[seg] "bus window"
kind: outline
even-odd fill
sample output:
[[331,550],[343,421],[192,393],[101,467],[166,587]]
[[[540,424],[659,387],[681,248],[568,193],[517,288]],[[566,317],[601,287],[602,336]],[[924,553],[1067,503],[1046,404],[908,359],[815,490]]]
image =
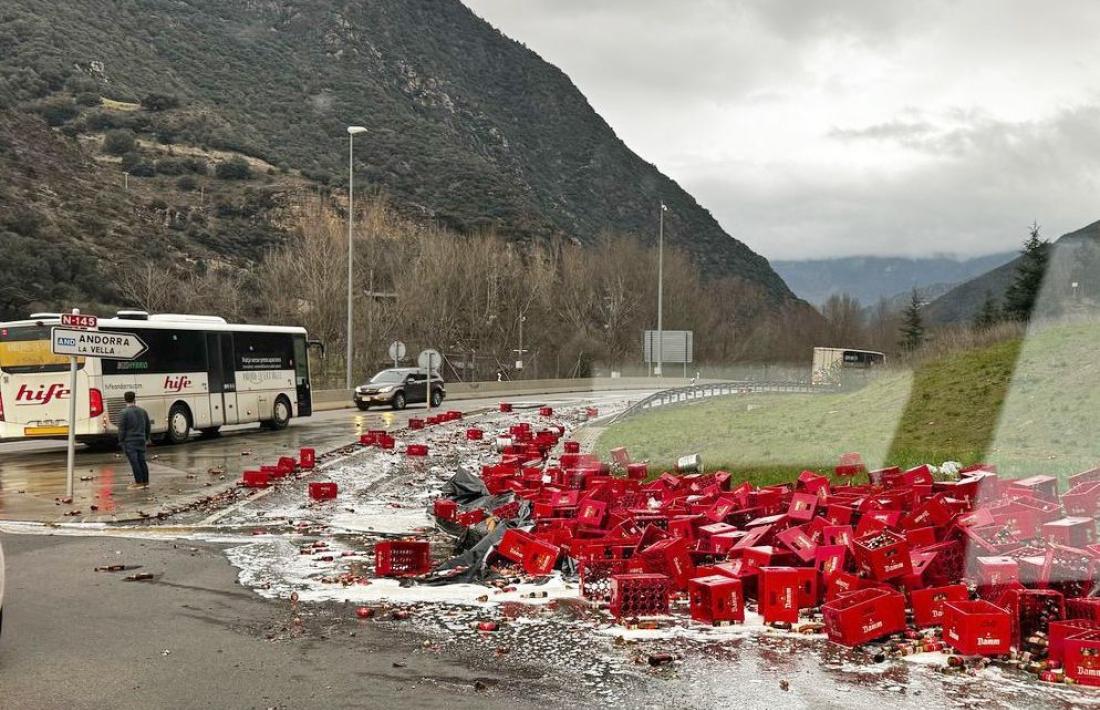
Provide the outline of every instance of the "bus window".
[[[51,350],[51,335],[49,326],[0,327],[0,371],[10,374],[21,374],[55,372],[68,370],[70,366],[69,356],[54,355]],[[84,363],[83,358],[78,358],[78,368],[82,368]]]

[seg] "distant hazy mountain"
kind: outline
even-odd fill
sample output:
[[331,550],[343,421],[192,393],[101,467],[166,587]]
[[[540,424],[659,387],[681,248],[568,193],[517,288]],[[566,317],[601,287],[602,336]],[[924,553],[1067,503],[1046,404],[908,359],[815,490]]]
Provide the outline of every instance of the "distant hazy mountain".
[[[1067,310],[1067,291],[1073,292],[1074,300],[1091,303],[1100,302],[1100,284],[1095,276],[1100,270],[1100,220],[1057,239],[1044,286],[1044,297],[1047,301],[1041,309],[1043,315],[1052,315],[1051,310]],[[992,294],[999,304],[1003,304],[1005,292],[1015,279],[1020,256],[1014,253],[1012,260],[966,281],[931,302],[924,312],[929,322],[939,324],[971,321],[983,305],[987,294]],[[1079,289],[1073,289],[1074,282],[1079,285]]]
[[932,291],[944,292],[946,285],[960,283],[1011,261],[1017,254],[1009,252],[963,260],[948,257],[912,258],[878,257],[850,257],[831,259],[796,261],[772,260],[772,266],[798,296],[814,304],[821,304],[834,294],[847,293],[856,298],[865,306],[874,304],[881,298],[893,298],[916,287],[922,290],[935,286]]

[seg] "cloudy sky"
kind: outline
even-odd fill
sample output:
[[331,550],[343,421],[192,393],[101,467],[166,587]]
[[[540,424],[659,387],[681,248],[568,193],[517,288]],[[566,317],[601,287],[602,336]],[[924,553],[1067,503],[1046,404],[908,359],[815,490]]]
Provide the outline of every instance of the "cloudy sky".
[[950,253],[969,256],[1016,249],[1035,218],[1050,238],[1100,219],[1100,3],[1095,0],[924,0],[920,2],[867,0],[463,0],[480,16],[564,70],[629,146],[682,184],[733,234],[769,258]]

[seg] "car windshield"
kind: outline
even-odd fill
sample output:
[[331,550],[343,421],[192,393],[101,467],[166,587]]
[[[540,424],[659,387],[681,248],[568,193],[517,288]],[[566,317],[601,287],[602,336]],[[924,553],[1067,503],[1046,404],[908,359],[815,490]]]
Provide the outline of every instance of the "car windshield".
[[399,383],[403,381],[405,376],[405,373],[393,370],[386,370],[376,374],[370,381],[370,384],[388,384]]

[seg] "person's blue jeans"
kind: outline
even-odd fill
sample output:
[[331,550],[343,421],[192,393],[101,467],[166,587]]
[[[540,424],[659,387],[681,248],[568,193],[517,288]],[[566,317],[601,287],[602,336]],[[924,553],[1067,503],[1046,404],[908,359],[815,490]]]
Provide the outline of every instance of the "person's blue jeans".
[[149,482],[149,471],[145,456],[146,454],[145,448],[132,445],[124,445],[124,452],[130,463],[136,484],[147,485]]

